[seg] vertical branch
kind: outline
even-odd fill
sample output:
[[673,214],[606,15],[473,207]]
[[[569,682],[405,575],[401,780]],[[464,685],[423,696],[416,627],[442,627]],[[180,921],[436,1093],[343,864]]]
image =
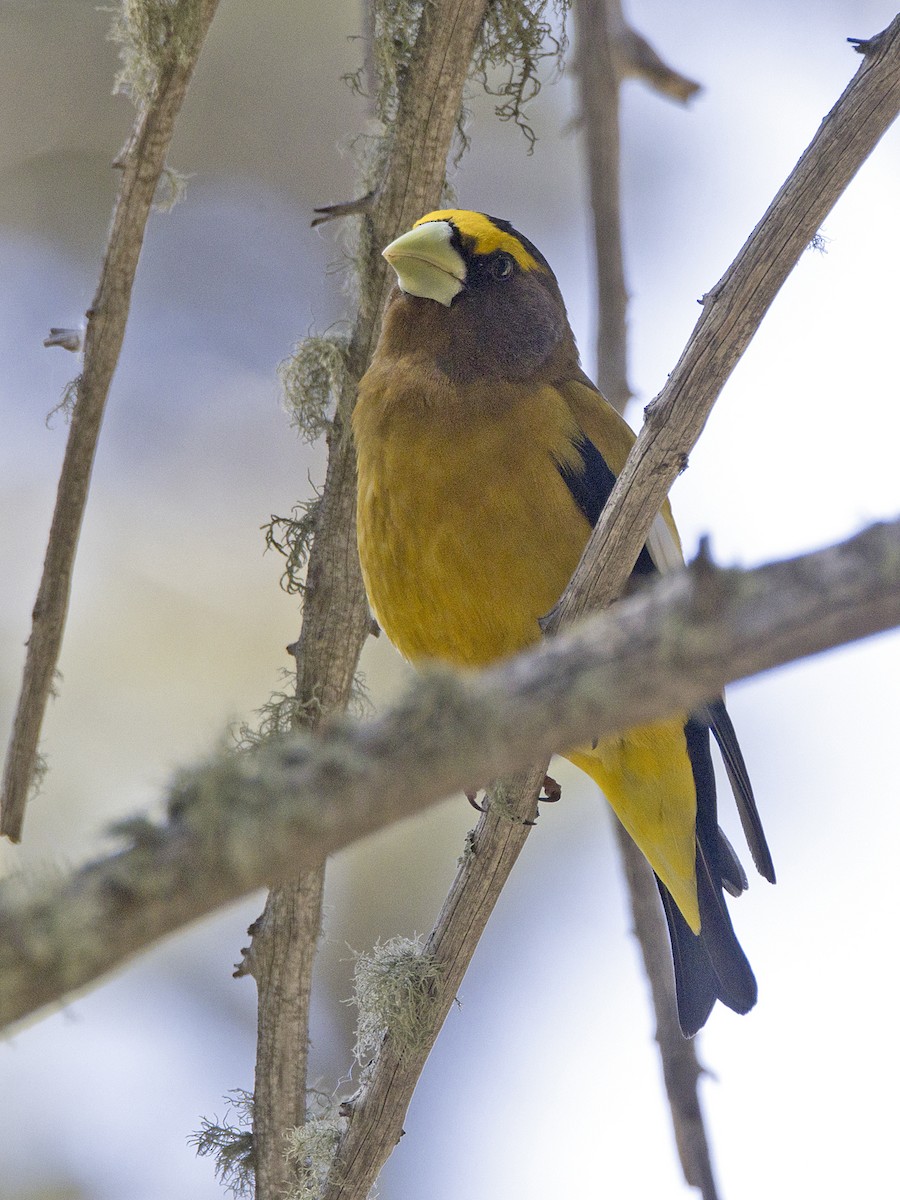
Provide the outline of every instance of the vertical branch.
[[[621,222],[620,181],[619,91],[622,74],[638,72],[629,48],[646,48],[658,65],[653,83],[667,70],[642,38],[626,28],[618,0],[578,0],[578,71],[582,120],[586,143],[596,251],[599,316],[597,379],[599,388],[621,413],[632,393],[627,378],[627,295]],[[697,1085],[701,1073],[694,1042],[684,1039],[677,1020],[672,969],[667,933],[651,869],[631,838],[616,821],[616,831],[628,885],[634,932],[639,942],[651,990],[664,1079],[682,1171],[688,1184],[701,1190],[704,1200],[716,1200],[717,1192]]]
[[[298,641],[290,648],[296,663],[296,695],[304,723],[314,727],[323,715],[346,706],[370,621],[357,556],[355,534],[356,473],[354,452],[347,425],[358,384],[377,340],[386,285],[386,266],[379,249],[422,214],[438,204],[465,80],[488,0],[438,0],[424,6],[415,42],[397,99],[396,118],[387,134],[381,168],[364,211],[359,263],[359,308],[348,350],[344,381],[329,435],[328,467],[307,570],[302,627]],[[292,887],[275,889],[269,896],[264,914],[252,928],[253,941],[241,970],[255,975],[260,999],[254,1109],[254,1146],[257,1200],[281,1198],[296,1169],[284,1159],[286,1133],[305,1122],[306,1064],[311,976],[320,918],[324,868],[307,873]]]
[[622,826],[616,821],[616,832],[627,879],[634,933],[639,943],[650,988],[656,1023],[656,1040],[659,1047],[664,1082],[672,1119],[677,1150],[686,1182],[699,1190],[704,1200],[717,1200],[718,1195],[712,1163],[711,1151],[697,1085],[703,1071],[696,1054],[697,1041],[683,1036],[678,1022],[671,955],[668,936],[653,873],[640,851]]
[[174,128],[218,0],[179,0],[151,28],[128,28],[127,21],[151,23],[138,9],[121,16],[121,36],[129,41],[124,75],[132,90],[141,97],[139,112],[125,148],[115,165],[123,170],[97,291],[87,315],[82,373],[76,382],[75,400],[40,585],[33,611],[25,667],[5,765],[0,811],[0,832],[14,841],[20,840],[25,808],[34,775],[40,732],[61,648],[67,613],[75,558],[106,401],[124,337],[133,284],[147,222]]
[[283,1198],[291,1182],[291,1171],[285,1156],[285,1136],[288,1130],[304,1123],[306,1115],[310,1004],[315,955],[320,928],[325,871],[323,865],[304,874],[293,884],[271,889],[262,914],[250,928],[253,942],[236,974],[253,974],[258,990],[257,1034],[253,1113],[253,1158],[256,1196],[261,1200]]
[[606,0],[578,0],[576,7],[578,31],[576,56],[581,120],[583,124],[593,222],[599,320],[597,338],[597,386],[618,412],[623,413],[632,394],[628,380],[627,359],[627,314],[628,296],[624,269],[620,198],[619,77],[614,59],[612,35]]
[[607,400],[622,414],[632,394],[628,380],[627,309],[629,299],[625,277],[620,197],[621,164],[619,107],[621,82],[625,78],[638,78],[658,92],[684,104],[700,90],[700,85],[667,65],[648,42],[625,22],[620,0],[577,0],[576,8],[579,31],[576,65],[580,88],[580,116],[586,133],[585,146],[593,220],[599,319],[598,326],[597,383]]

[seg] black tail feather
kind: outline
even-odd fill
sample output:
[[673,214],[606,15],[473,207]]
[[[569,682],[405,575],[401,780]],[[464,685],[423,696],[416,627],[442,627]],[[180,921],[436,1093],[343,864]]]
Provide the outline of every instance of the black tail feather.
[[731,846],[718,827],[715,782],[710,749],[709,727],[702,719],[691,718],[684,728],[696,788],[697,804],[696,828],[697,832],[696,873],[701,932],[694,934],[663,885],[659,883],[672,946],[679,1020],[685,1036],[692,1036],[703,1026],[717,998],[736,1012],[745,1013],[756,1003],[757,985],[748,961],[736,938],[723,894],[723,885],[735,894],[746,888],[746,877]]
[[673,959],[677,1007],[680,1026],[685,1037],[692,1037],[703,1027],[718,997],[716,979],[709,959],[698,936],[694,935],[668,891],[657,877],[657,883],[668,927]]
[[733,725],[722,697],[704,707],[702,718],[707,719],[718,744],[735,797],[742,826],[754,863],[761,875],[771,883],[775,883],[775,873],[771,854],[768,847],[746,767]]

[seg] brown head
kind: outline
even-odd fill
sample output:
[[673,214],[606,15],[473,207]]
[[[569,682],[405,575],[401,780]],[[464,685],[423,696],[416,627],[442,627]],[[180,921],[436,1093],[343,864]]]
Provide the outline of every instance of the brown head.
[[548,264],[534,245],[504,220],[465,210],[439,210],[426,215],[382,252],[398,275],[398,284],[388,300],[378,354],[426,357],[453,383],[493,379],[550,382],[579,376],[578,356],[559,286]]

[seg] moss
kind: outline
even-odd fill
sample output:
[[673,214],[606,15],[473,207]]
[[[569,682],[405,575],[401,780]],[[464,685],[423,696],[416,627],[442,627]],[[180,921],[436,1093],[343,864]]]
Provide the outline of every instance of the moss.
[[364,1064],[375,1054],[386,1034],[400,1052],[408,1051],[417,1052],[425,1047],[434,1033],[432,1016],[439,997],[442,968],[432,955],[424,953],[420,939],[394,937],[383,943],[377,943],[372,951],[357,958],[354,975],[354,999],[358,1009],[356,1044],[354,1050],[357,1061]]

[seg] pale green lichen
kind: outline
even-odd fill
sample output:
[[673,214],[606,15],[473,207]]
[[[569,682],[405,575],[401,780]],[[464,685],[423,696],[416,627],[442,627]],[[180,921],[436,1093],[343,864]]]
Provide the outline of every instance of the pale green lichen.
[[354,974],[354,1001],[358,1009],[355,1056],[359,1063],[368,1063],[387,1034],[398,1051],[419,1052],[427,1045],[434,1033],[432,1017],[440,996],[442,967],[432,955],[425,953],[420,938],[393,937],[384,943],[377,943],[370,952],[357,956]]
[[295,345],[291,357],[280,364],[278,370],[285,406],[291,418],[291,423],[305,442],[312,443],[326,431],[330,424],[329,412],[337,408],[348,389],[347,346],[346,339],[333,336],[306,337]]
[[137,105],[146,103],[154,92],[161,72],[168,67],[189,64],[195,56],[201,27],[202,0],[121,0],[119,7],[113,10],[110,38],[119,44],[121,67],[115,81],[114,91],[126,93]]
[[272,514],[269,522],[263,526],[266,549],[274,550],[285,558],[285,566],[281,579],[281,586],[288,594],[303,595],[305,588],[305,571],[314,538],[321,496],[317,495],[310,499],[299,502],[292,508],[291,516],[286,517]]
[[202,1119],[201,1129],[190,1137],[189,1141],[195,1148],[199,1156],[213,1158],[216,1176],[220,1184],[234,1197],[252,1196],[254,1185],[254,1161],[252,1128],[253,1094],[238,1088],[226,1097],[226,1118]]
[[53,419],[58,413],[62,413],[66,422],[70,420],[75,408],[82,379],[81,374],[66,383],[59,401],[46,415],[45,422],[47,428],[52,428]]
[[370,49],[370,60],[356,71],[344,77],[354,91],[369,98],[374,104],[376,116],[388,128],[396,118],[399,98],[412,55],[424,6],[424,0],[372,0],[366,11],[366,42]]
[[[525,114],[525,107],[540,91],[539,65],[550,57],[560,69],[567,46],[566,17],[572,0],[490,0],[469,72],[488,94],[499,99],[495,112],[502,121],[512,120],[522,131],[531,150],[537,137]],[[397,117],[400,99],[426,5],[423,0],[374,0],[369,12],[367,38],[371,51],[370,62],[345,78],[356,92],[368,96],[382,125],[389,129]],[[466,112],[462,109],[457,129],[460,149],[457,159],[469,145],[465,130]]]
[[[539,66],[545,59],[553,59],[557,69],[561,70],[567,45],[566,16],[572,0],[513,0],[490,0],[473,59],[472,74],[488,94],[499,99],[494,111],[501,121],[513,121],[527,139],[530,154],[537,136],[525,115],[526,105],[540,93]],[[556,14],[558,24],[556,32],[550,17],[551,11]]]
[[[278,688],[273,691],[269,699],[254,712],[255,722],[243,722],[231,732],[234,750],[241,752],[254,750],[274,737],[285,735],[295,729],[301,722],[301,713],[302,707],[295,693],[291,690]],[[285,668],[280,674],[283,682],[293,681],[293,673]]]
[[309,1115],[304,1125],[291,1128],[285,1135],[285,1157],[292,1170],[294,1177],[286,1193],[286,1200],[317,1200],[324,1188],[332,1165],[344,1123],[335,1115],[317,1116]]
[[475,834],[475,830],[473,829],[468,831],[465,837],[463,850],[457,860],[457,866],[462,867],[468,865],[476,857]]
[[180,172],[166,165],[161,173],[154,198],[153,207],[157,212],[168,213],[185,198],[190,175]]
[[502,781],[498,781],[491,788],[485,802],[491,814],[510,822],[517,823],[522,820],[516,807],[520,792],[514,787],[510,788]]

